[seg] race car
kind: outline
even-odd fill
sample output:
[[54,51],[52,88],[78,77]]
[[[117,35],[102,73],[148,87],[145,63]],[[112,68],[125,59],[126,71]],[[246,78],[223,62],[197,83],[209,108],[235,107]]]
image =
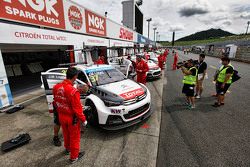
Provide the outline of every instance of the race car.
[[149,59],[147,62],[149,69],[149,71],[147,73],[147,79],[153,79],[160,78],[161,76],[161,70],[159,66],[155,63],[153,63],[155,62]]
[[[80,72],[76,81],[75,85],[89,85],[90,89],[89,93],[86,95],[81,95],[81,99],[82,103],[90,109],[84,112],[86,116],[88,121],[93,125],[97,125],[105,129],[110,130],[115,130],[125,128],[133,125],[140,122],[145,119],[149,117],[152,113],[151,106],[151,97],[150,92],[146,86],[129,79],[121,72],[114,67],[110,65],[74,65]],[[53,100],[52,90],[54,85],[59,82],[66,78],[66,74],[67,68],[53,68],[41,74],[43,86],[45,90],[48,104],[49,110],[53,110],[52,102]]]

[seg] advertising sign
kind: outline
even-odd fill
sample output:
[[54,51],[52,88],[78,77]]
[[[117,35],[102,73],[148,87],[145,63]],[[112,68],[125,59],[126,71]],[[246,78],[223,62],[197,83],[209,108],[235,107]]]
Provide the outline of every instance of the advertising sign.
[[132,41],[134,37],[133,36],[133,32],[129,30],[122,27],[120,27],[120,33],[119,38],[127,40]]
[[2,19],[15,21],[24,23],[31,24],[48,27],[63,29],[65,29],[64,10],[63,5],[63,1],[61,0],[36,0],[38,1],[30,0],[0,0],[0,18]]
[[13,104],[13,100],[12,96],[8,82],[7,76],[4,64],[3,63],[3,59],[1,53],[1,49],[0,51],[0,109],[4,107],[6,107]]
[[85,13],[86,27],[86,32],[89,34],[101,36],[105,36],[107,35],[106,30],[106,18],[105,18],[94,13],[85,9]]

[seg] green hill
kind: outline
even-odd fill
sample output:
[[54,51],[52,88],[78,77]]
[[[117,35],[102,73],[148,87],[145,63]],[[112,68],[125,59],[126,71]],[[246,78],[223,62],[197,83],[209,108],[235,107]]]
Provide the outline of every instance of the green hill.
[[177,41],[187,41],[202,40],[206,40],[210,39],[223,37],[235,35],[231,33],[220,29],[209,29],[209,30],[198,32],[194,34],[178,39]]

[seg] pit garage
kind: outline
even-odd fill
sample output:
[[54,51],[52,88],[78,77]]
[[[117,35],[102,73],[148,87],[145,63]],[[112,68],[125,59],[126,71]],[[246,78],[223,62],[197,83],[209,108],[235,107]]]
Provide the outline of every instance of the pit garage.
[[37,88],[41,86],[40,73],[54,67],[58,67],[58,64],[66,63],[70,63],[70,54],[64,51],[74,46],[65,46],[43,45],[26,45],[22,44],[18,45],[14,44],[7,44],[5,45],[0,45],[2,53],[3,60],[9,83],[11,91],[14,96]]

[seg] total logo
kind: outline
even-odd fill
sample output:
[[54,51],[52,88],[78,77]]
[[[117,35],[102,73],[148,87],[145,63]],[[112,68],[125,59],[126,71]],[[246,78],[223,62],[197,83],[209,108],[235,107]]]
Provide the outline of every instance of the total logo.
[[85,10],[86,24],[86,29],[87,33],[95,35],[106,36],[106,20],[105,18],[98,15],[94,13],[87,10]]
[[132,99],[138,97],[136,96],[140,96],[144,94],[144,92],[142,88],[137,89],[129,92],[127,92],[119,95],[122,97],[126,100]]
[[70,6],[68,10],[68,15],[69,21],[71,25],[74,29],[79,30],[82,28],[83,22],[83,18],[80,10],[75,6]]

